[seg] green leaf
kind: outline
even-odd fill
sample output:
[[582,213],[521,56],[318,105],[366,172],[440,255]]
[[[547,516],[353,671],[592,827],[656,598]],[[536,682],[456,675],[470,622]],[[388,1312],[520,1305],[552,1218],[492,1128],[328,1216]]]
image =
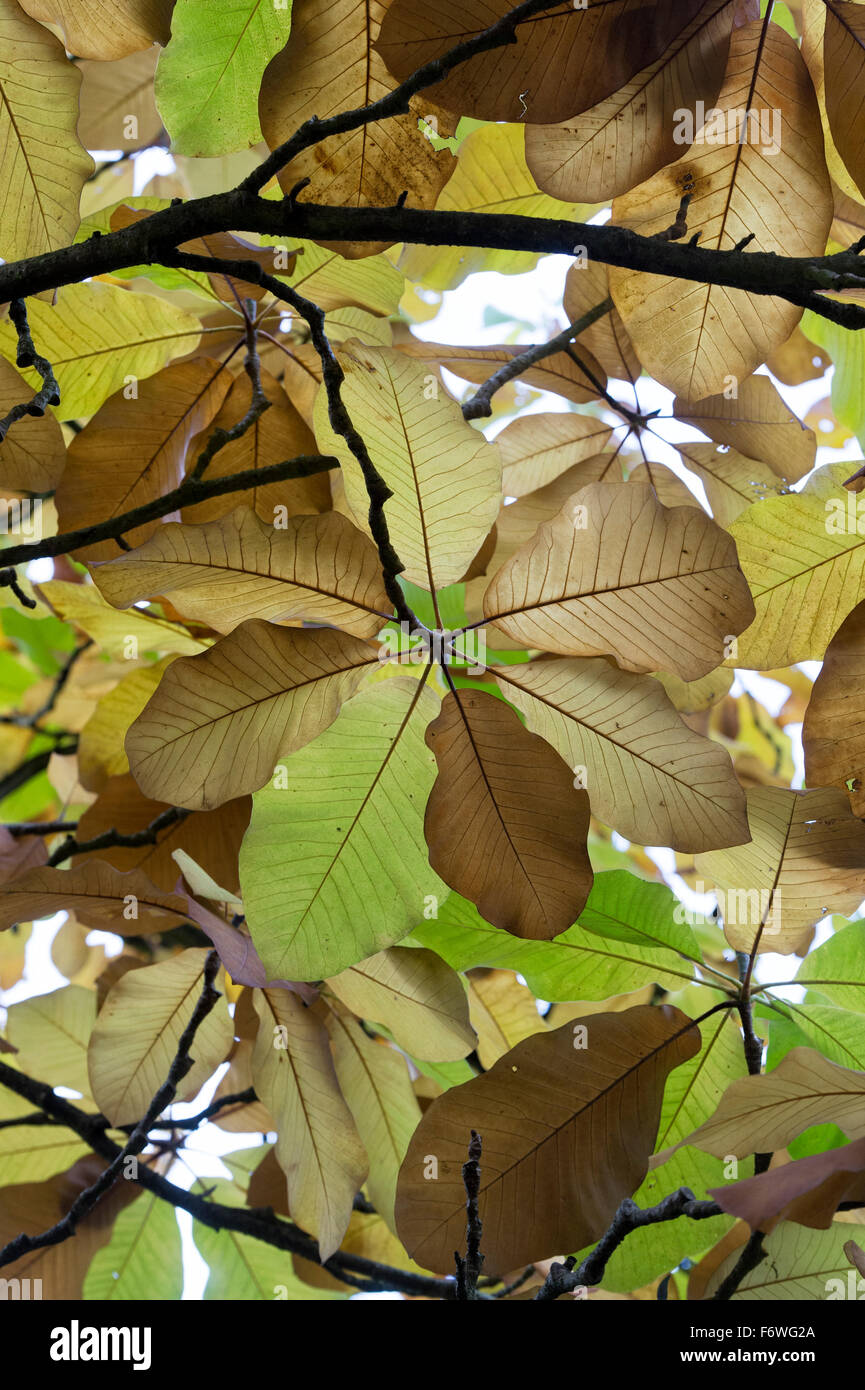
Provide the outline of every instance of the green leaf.
[[156,106],[171,137],[172,152],[199,157],[216,157],[250,147],[262,138],[257,106],[257,96],[265,66],[288,42],[291,22],[291,4],[277,4],[272,0],[226,0],[215,6],[211,0],[178,0],[173,12],[170,41],[160,56],[155,79]]
[[183,1270],[180,1232],[174,1207],[151,1192],[145,1192],[117,1216],[110,1242],[97,1252],[84,1279],[83,1299],[99,1301],[179,1300],[183,1290]]
[[837,419],[856,434],[861,448],[865,453],[865,344],[860,333],[833,323],[809,309],[803,316],[800,326],[806,337],[830,355],[834,366],[831,382],[832,406]]
[[679,988],[694,978],[692,969],[668,949],[607,940],[577,924],[550,942],[519,940],[485,922],[472,904],[453,892],[439,909],[438,919],[426,921],[413,932],[412,941],[433,949],[458,971],[481,965],[513,970],[522,974],[537,997],[551,1001],[591,1001],[604,999],[654,981],[668,990]]
[[278,765],[271,783],[254,795],[252,817],[240,853],[240,881],[251,935],[271,979],[313,980],[331,976],[403,938],[421,913],[427,896],[443,894],[441,882],[429,866],[423,834],[424,806],[435,776],[435,762],[424,741],[424,730],[437,711],[437,699],[423,683],[397,676],[347,702],[337,720],[322,736]]
[[854,921],[838,930],[821,945],[809,953],[800,966],[796,978],[796,983],[806,985],[809,991],[815,991],[836,1006],[865,1013],[865,921]]
[[606,938],[651,947],[667,947],[694,961],[702,962],[702,954],[693,932],[685,922],[676,920],[676,913],[683,916],[678,900],[666,885],[648,882],[627,871],[613,870],[597,876],[588,900],[579,918],[580,927]]
[[26,653],[45,676],[56,676],[63,664],[57,655],[71,652],[77,643],[74,628],[54,617],[30,617],[15,608],[9,607],[2,610],[0,617],[4,634],[13,640],[20,650]]

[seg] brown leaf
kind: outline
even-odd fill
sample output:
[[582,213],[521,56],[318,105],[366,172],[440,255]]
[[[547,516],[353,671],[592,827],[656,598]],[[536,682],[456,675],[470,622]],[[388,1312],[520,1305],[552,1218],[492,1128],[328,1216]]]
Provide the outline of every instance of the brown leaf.
[[778,477],[789,482],[799,481],[814,467],[817,443],[815,432],[804,426],[780,395],[768,377],[760,375],[750,377],[739,383],[735,398],[718,395],[701,400],[696,406],[679,397],[674,401],[673,412],[676,418],[694,426],[720,445],[732,447],[749,458],[766,462]]
[[62,30],[67,50],[81,57],[102,60],[117,59],[136,51],[149,48],[154,42],[167,45],[170,35],[171,14],[176,0],[56,0],[23,0],[22,8],[37,20],[56,25]]
[[438,777],[428,800],[424,826],[432,866],[447,884],[475,903],[484,919],[516,935],[531,939],[550,939],[571,926],[584,906],[593,880],[585,843],[589,824],[588,797],[576,788],[568,764],[541,738],[524,730],[516,714],[501,701],[476,690],[454,690],[444,699],[440,715],[428,727],[426,741],[437,757]]
[[[152,47],[112,62],[86,60],[77,64],[82,76],[78,136],[87,149],[110,149],[121,148],[125,151],[148,147],[154,143],[162,131],[162,121],[156,108],[154,96],[154,78],[159,49]],[[135,137],[131,135],[130,117],[134,117],[137,124]]]
[[400,1173],[396,1205],[397,1230],[411,1257],[440,1274],[452,1272],[454,1251],[465,1249],[466,1197],[461,1173],[472,1128],[483,1140],[479,1201],[486,1274],[502,1274],[538,1260],[580,1249],[603,1234],[618,1207],[643,1181],[657,1130],[664,1087],[669,1072],[699,1052],[700,1031],[680,1010],[667,1006],[639,1006],[620,1013],[599,1014],[523,1040],[483,1075],[447,1091],[429,1107],[415,1132]]
[[158,891],[140,869],[124,874],[100,859],[93,859],[71,870],[43,867],[31,869],[0,889],[0,932],[19,922],[39,919],[63,910],[75,911],[77,918],[91,928],[109,930],[119,935],[139,935],[143,929],[149,932],[167,931],[190,920],[189,900],[183,895]]
[[842,0],[832,0],[825,5],[824,58],[826,108],[832,136],[840,156],[861,191],[865,191],[865,144],[862,139],[861,110],[865,95],[865,14],[859,5]]
[[861,603],[849,614],[837,631],[826,649],[822,668],[816,678],[805,713],[802,731],[805,759],[805,780],[809,785],[819,787],[836,786],[847,793],[854,816],[865,817],[865,718],[863,714],[865,667],[865,603]]
[[[599,459],[610,458],[602,453],[610,438],[611,427],[599,419],[570,412],[525,415],[515,420],[496,436],[503,464],[503,490],[506,496],[520,497],[544,487],[582,463],[587,463],[587,475],[581,479],[583,483],[600,480],[605,465],[596,463]],[[611,478],[617,481],[621,470]]]
[[[442,81],[427,89],[431,99],[448,109],[483,120],[542,123],[566,120],[619,89],[640,69],[660,56],[697,12],[704,0],[659,0],[648,7],[642,0],[610,0],[604,4],[538,14],[515,29],[516,42],[501,46],[461,64]],[[513,8],[509,0],[442,0],[435,6],[420,6],[413,0],[398,0],[389,7],[377,46],[390,70],[401,82],[421,66],[484,31]]]
[[838,1206],[842,1201],[861,1200],[865,1205],[865,1137],[846,1146],[793,1161],[732,1185],[708,1190],[723,1210],[748,1222],[752,1229],[768,1233],[781,1221],[790,1221],[813,1228],[825,1229],[831,1226]]
[[[26,416],[13,424],[0,444],[0,486],[11,491],[41,493],[52,492],[59,483],[66,461],[66,447],[58,419],[49,411],[41,417]],[[0,416],[5,416],[14,405],[31,401],[36,393],[5,358],[0,358]]]
[[[160,831],[157,844],[138,847],[114,847],[74,856],[76,866],[98,858],[122,872],[140,868],[156,887],[169,895],[175,890],[179,875],[177,864],[171,856],[175,849],[184,849],[212,876],[218,876],[231,892],[239,888],[237,865],[239,849],[251,812],[251,800],[245,797],[226,803],[215,811],[194,813]],[[80,843],[113,828],[126,836],[142,830],[169,808],[167,803],[149,800],[140,791],[133,777],[129,774],[111,779],[81,818],[76,835]]]
[[[125,386],[108,400],[73,441],[69,449],[67,464],[56,495],[59,530],[72,530],[105,521],[158,498],[178,486],[182,480],[188,445],[198,432],[211,423],[230,385],[230,376],[214,360],[198,359],[167,367],[154,376],[135,384],[137,395],[127,399]],[[118,553],[113,540],[80,547],[75,557],[96,560],[112,558]],[[158,519],[126,532],[126,540],[133,545],[143,543],[162,523]]]

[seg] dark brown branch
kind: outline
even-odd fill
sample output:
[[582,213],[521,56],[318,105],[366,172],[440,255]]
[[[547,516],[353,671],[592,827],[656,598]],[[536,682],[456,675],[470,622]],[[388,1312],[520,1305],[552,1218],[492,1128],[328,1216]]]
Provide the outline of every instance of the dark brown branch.
[[146,522],[157,519],[179,508],[190,506],[205,499],[262,486],[268,483],[311,476],[338,467],[340,462],[332,456],[310,455],[295,458],[260,469],[250,469],[221,478],[198,480],[187,476],[177,488],[161,497],[106,521],[38,541],[9,547],[3,551],[3,558],[16,565],[46,556],[62,555],[102,540],[114,538]]
[[23,298],[15,298],[10,303],[9,316],[16,330],[18,338],[16,365],[23,369],[34,367],[42,379],[42,387],[31,400],[14,406],[0,422],[0,442],[4,439],[12,425],[18,420],[26,416],[43,417],[49,405],[57,405],[60,401],[60,392],[51,364],[37,352],[32,337],[27,316],[26,305]]
[[457,1273],[457,1290],[456,1297],[458,1301],[474,1301],[478,1299],[478,1282],[484,1258],[480,1250],[482,1227],[479,1210],[482,1140],[476,1131],[472,1130],[468,1150],[468,1161],[461,1167],[466,1196],[467,1228],[466,1233],[466,1258],[462,1258],[458,1251],[454,1253]]
[[229,428],[215,427],[188,476],[196,480],[201,478],[213,457],[228,444],[242,437],[271,405],[262,388],[261,381],[261,367],[257,344],[257,331],[252,312],[249,306],[251,301],[247,303],[245,315],[246,353],[244,366],[252,386],[251,404],[242,419]]
[[191,1051],[198,1028],[221,996],[213,985],[220,966],[218,953],[212,949],[206,958],[203,971],[203,987],[195,1008],[180,1038],[175,1056],[166,1079],[155,1094],[145,1115],[136,1127],[127,1142],[93,1184],[79,1194],[64,1217],[49,1229],[36,1236],[21,1234],[0,1250],[0,1268],[33,1251],[59,1244],[74,1234],[77,1227],[120,1176],[127,1158],[138,1156],[147,1145],[149,1131],[161,1113],[175,1098],[178,1086],[194,1065]]
[[79,821],[68,821],[60,819],[52,821],[7,823],[3,828],[11,835],[16,838],[27,836],[47,836],[57,833],[74,831],[78,827]]
[[760,1264],[766,1255],[763,1243],[765,1236],[763,1232],[757,1230],[752,1232],[739,1258],[734,1267],[713,1295],[713,1299],[717,1301],[729,1300],[738,1288],[743,1278]]
[[135,848],[157,844],[159,832],[185,819],[191,814],[190,810],[177,807],[169,807],[141,830],[125,834],[112,828],[86,841],[80,841],[69,835],[47,860],[47,867],[55,867],[75,855],[115,848]]
[[609,1260],[617,1248],[633,1230],[650,1225],[677,1219],[684,1216],[700,1220],[723,1214],[718,1204],[712,1201],[698,1201],[688,1187],[683,1187],[669,1195],[653,1207],[641,1209],[629,1198],[622,1202],[610,1226],[596,1247],[577,1269],[575,1258],[571,1257],[563,1263],[556,1262],[552,1266],[545,1282],[535,1297],[535,1301],[549,1301],[582,1287],[590,1287],[600,1283]]
[[47,749],[27,759],[0,780],[0,800],[11,794],[47,768],[53,752],[64,755],[76,752],[78,747],[78,737],[64,734],[53,749]]
[[49,697],[35,713],[28,715],[0,715],[0,724],[9,724],[18,727],[36,729],[39,720],[52,711],[60,694],[67,683],[70,674],[79,657],[86,650],[93,646],[93,640],[88,638],[74,649],[67,659],[54,681]]
[[542,360],[569,347],[573,340],[612,309],[612,299],[608,296],[605,300],[594,306],[560,333],[546,343],[533,345],[506,363],[490,376],[462,406],[463,415],[466,420],[490,416],[492,412],[491,397],[502,387]]

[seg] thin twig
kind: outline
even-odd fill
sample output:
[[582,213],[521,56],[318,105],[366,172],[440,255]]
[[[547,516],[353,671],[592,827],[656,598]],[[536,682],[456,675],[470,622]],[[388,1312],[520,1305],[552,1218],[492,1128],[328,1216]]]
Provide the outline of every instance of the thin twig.
[[60,390],[51,364],[36,350],[29,325],[25,301],[21,298],[15,298],[10,303],[9,316],[16,330],[18,339],[16,365],[23,369],[34,367],[42,379],[42,387],[30,401],[14,405],[8,413],[0,422],[0,442],[4,439],[12,425],[18,420],[26,416],[42,417],[49,405],[60,404]]
[[46,867],[55,867],[73,856],[113,848],[135,848],[157,844],[159,832],[187,818],[192,812],[188,809],[171,806],[162,812],[142,830],[125,834],[112,828],[86,841],[79,841],[71,835],[51,854]]

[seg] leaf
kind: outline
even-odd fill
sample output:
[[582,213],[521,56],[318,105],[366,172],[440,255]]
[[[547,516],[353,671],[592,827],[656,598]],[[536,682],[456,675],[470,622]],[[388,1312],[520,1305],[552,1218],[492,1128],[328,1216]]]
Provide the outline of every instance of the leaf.
[[806,1129],[815,1124],[834,1122],[852,1139],[865,1138],[865,1112],[862,1101],[865,1090],[865,1072],[849,1070],[829,1061],[811,1048],[796,1047],[791,1050],[770,1073],[738,1079],[726,1090],[714,1115],[684,1140],[720,1157],[735,1155],[742,1157],[754,1151],[771,1152],[784,1147]]
[[855,117],[865,96],[865,17],[855,4],[836,0],[826,5],[823,56],[826,76],[825,93],[826,109],[832,136],[840,156],[861,191],[865,185],[865,160],[860,126]]
[[172,16],[171,38],[160,57],[155,80],[156,104],[171,137],[171,150],[192,157],[215,157],[253,146],[261,137],[255,99],[266,65],[288,40],[291,24],[291,8],[276,7],[271,0],[239,0],[215,13],[207,0],[177,0]]
[[570,768],[544,740],[526,731],[509,707],[478,690],[455,690],[446,696],[437,719],[430,725],[425,739],[437,758],[438,776],[427,803],[424,826],[431,864],[449,886],[475,902],[482,916],[500,928],[529,939],[550,939],[568,928],[581,912],[591,887],[592,875],[585,844],[589,826],[588,797],[576,788]]
[[[652,981],[674,990],[693,979],[693,968],[673,957],[665,946],[641,946],[605,938],[577,924],[551,942],[521,941],[482,921],[474,906],[453,893],[439,909],[438,918],[416,927],[412,939],[434,950],[457,971],[480,965],[514,970],[523,976],[537,997],[553,1001],[605,999]],[[595,929],[604,915],[611,924],[622,919],[623,898],[632,898],[626,910],[634,909],[635,893],[624,893],[616,872],[597,873],[588,904]],[[668,916],[674,905],[670,894]],[[638,928],[642,913],[636,917]]]
[[[202,991],[202,973],[207,950],[189,949],[159,963],[128,972],[111,989],[99,1013],[89,1044],[88,1061],[92,1092],[100,1108],[113,1125],[136,1123],[146,1112],[151,1101],[167,1077],[182,1034],[191,1017]],[[196,1030],[193,1051],[193,1066],[183,1079],[181,1097],[193,1097],[231,1049],[234,1029],[223,996]]]
[[[475,129],[460,145],[453,173],[435,201],[437,211],[465,211],[489,214],[506,214],[564,220],[585,220],[593,210],[583,201],[561,202],[539,191],[526,164],[523,131],[518,125],[488,125]],[[404,248],[398,265],[409,281],[420,282],[429,290],[446,290],[458,287],[469,274],[481,271],[515,274],[531,270],[537,261],[536,253],[501,249],[454,247],[428,247],[412,244]],[[422,96],[428,110],[429,100],[426,91]]]
[[865,598],[865,543],[857,531],[856,499],[841,487],[850,467],[844,464],[819,469],[801,491],[756,503],[730,527],[742,567],[755,601],[756,619],[739,638],[735,665],[758,670],[771,670],[813,658],[821,660],[829,640],[852,609]]
[[158,892],[140,869],[124,875],[102,860],[95,859],[70,870],[45,867],[31,869],[0,889],[0,931],[6,930],[17,922],[42,919],[62,910],[75,911],[80,921],[93,929],[106,929],[120,935],[136,935],[144,924],[149,932],[165,931],[190,920],[189,900],[179,894]]
[[[495,520],[501,498],[501,466],[497,450],[466,422],[454,400],[440,393],[437,379],[396,349],[376,349],[354,344],[337,354],[346,374],[341,394],[345,406],[367,446],[373,463],[394,495],[384,506],[391,538],[402,561],[406,578],[432,591],[459,581]],[[358,525],[366,526],[370,504],[362,470],[342,437],[328,423],[326,394],[322,389],[316,402],[316,435],[321,451],[337,455],[342,466],[348,504]]]
[[[54,306],[32,298],[27,305],[31,330],[40,352],[51,362],[61,390],[60,419],[71,419],[95,413],[107,398],[133,378],[142,380],[155,374],[173,357],[190,353],[197,345],[201,326],[190,314],[152,295],[137,294],[104,281],[65,285],[58,291]],[[17,333],[7,320],[0,323],[0,353],[11,362],[17,357]],[[26,377],[33,384],[39,379],[32,369]]]
[[[831,188],[823,157],[823,134],[811,80],[795,41],[778,26],[752,22],[734,30],[723,88],[690,152],[614,202],[613,221],[651,237],[673,221],[688,179],[694,187],[687,215],[688,235],[700,234],[700,244],[710,249],[732,249],[744,236],[755,234],[749,250],[807,256],[823,254],[832,216]],[[802,315],[798,307],[780,299],[695,282],[683,288],[679,280],[612,267],[609,275],[614,301],[644,367],[660,383],[689,400],[699,400],[749,376],[788,337]],[[772,127],[755,136],[753,126],[762,111]],[[752,112],[747,140],[740,143],[742,115]]]
[[[800,1226],[785,1222],[767,1238],[764,1244],[766,1255],[759,1265],[744,1276],[730,1297],[733,1301],[819,1301],[847,1296],[849,1266],[844,1253],[844,1241],[849,1235],[850,1225],[837,1221],[826,1231],[809,1231]],[[706,1287],[705,1299],[712,1299],[715,1291],[732,1271],[741,1254],[737,1249],[715,1271]]]
[[19,1066],[32,1075],[50,1077],[52,1086],[63,1085],[88,1096],[87,1045],[96,1017],[96,999],[93,991],[73,985],[12,1004],[8,1011],[6,1032],[7,1038],[17,1050]]
[[[7,262],[65,247],[71,242],[79,222],[78,200],[86,179],[92,174],[95,164],[76,139],[80,77],[57,38],[22,12],[15,0],[4,0],[0,6],[0,88],[0,177],[4,192],[0,230],[0,253]],[[45,104],[46,92],[51,92],[50,107]]]
[[830,1227],[837,1208],[842,1201],[865,1197],[865,1138],[842,1148],[800,1159],[743,1181],[711,1190],[711,1195],[724,1210],[746,1221],[752,1228],[768,1233],[782,1220],[814,1228],[826,1229]]
[[397,942],[411,930],[428,896],[440,894],[440,880],[427,862],[422,833],[423,806],[433,779],[433,759],[423,743],[423,731],[438,706],[425,683],[396,678],[379,684],[344,705],[339,719],[309,749],[296,752],[254,798],[251,824],[241,849],[240,872],[245,908],[255,946],[270,973],[297,980],[316,980],[333,975]]
[[77,65],[81,75],[80,108],[77,133],[83,145],[89,149],[141,149],[153,145],[162,131],[162,121],[156,109],[153,91],[158,49],[152,47],[111,62],[85,60]]
[[385,623],[392,607],[385,591],[376,547],[345,518],[336,513],[290,518],[282,530],[266,525],[249,506],[242,505],[221,520],[202,525],[162,525],[147,544],[93,571],[100,591],[116,607],[127,608],[141,598],[164,595],[179,612],[227,632],[253,617],[274,621],[293,619],[336,625],[360,637],[372,638]]
[[865,744],[859,706],[863,672],[863,634],[865,630],[865,604],[859,604],[846,618],[827,647],[822,667],[815,681],[806,711],[802,731],[805,759],[805,780],[812,786],[836,786],[847,792],[854,815],[865,816]]
[[[326,310],[355,305],[376,314],[388,316],[396,313],[404,288],[404,277],[385,255],[370,256],[358,261],[347,260],[332,248],[322,247],[313,242],[292,237],[290,245],[297,248],[296,271],[283,277],[294,288]],[[261,237],[262,244],[278,244],[275,238]]]
[[252,1061],[254,1089],[278,1123],[276,1154],[287,1181],[289,1210],[294,1221],[318,1240],[321,1260],[325,1261],[339,1248],[351,1215],[353,1201],[368,1172],[365,1150],[337,1082],[324,1023],[289,991],[256,991],[254,1001],[260,1024]]
[[[40,1183],[59,1174],[86,1156],[92,1158],[88,1146],[72,1130],[60,1125],[28,1126],[2,1124],[0,1128],[0,1222],[7,1215],[5,1189],[11,1185]],[[0,1121],[18,1120],[33,1113],[33,1102],[4,1088],[0,1092]],[[0,1239],[12,1239],[21,1232],[24,1211],[19,1207],[11,1218],[13,1228],[0,1232]],[[40,1232],[57,1219],[55,1215],[47,1222],[40,1222],[36,1230]],[[18,1195],[16,1187],[12,1187],[12,1200]],[[6,1057],[4,1061],[8,1065],[15,1059]]]
[[612,94],[573,118],[556,125],[534,124],[527,127],[526,143],[527,159],[539,186],[558,197],[571,197],[579,190],[580,197],[599,202],[624,193],[676,158],[684,142],[679,129],[682,111],[693,111],[698,100],[711,109],[721,87],[737,5],[731,0],[707,0],[686,26],[676,33],[663,52]]
[[736,396],[715,395],[701,400],[695,405],[679,397],[673,403],[674,416],[708,435],[716,443],[735,449],[749,458],[767,463],[776,475],[785,482],[798,482],[814,467],[817,441],[814,431],[805,427],[783,400],[767,376],[755,375],[739,383]]
[[[258,100],[262,130],[271,150],[286,140],[310,118],[324,119],[355,107],[382,99],[396,86],[375,49],[383,8],[354,0],[341,0],[327,8],[326,18],[316,0],[294,0],[289,42],[270,62],[264,74]],[[456,163],[447,149],[436,150],[418,131],[418,117],[429,109],[425,92],[412,99],[408,110],[383,122],[374,122],[327,139],[289,161],[279,172],[279,183],[287,193],[302,177],[312,180],[305,196],[309,201],[344,206],[391,206],[406,187],[413,207],[431,208]],[[376,245],[360,242],[353,254],[363,255],[376,250]]]
[[22,8],[34,18],[61,27],[68,51],[81,57],[102,60],[118,59],[138,50],[145,49],[155,42],[166,44],[169,38],[173,0],[22,0]]
[[697,871],[710,877],[722,891],[719,903],[727,939],[736,951],[767,950],[788,954],[794,951],[804,931],[832,911],[852,912],[865,895],[865,826],[850,813],[845,794],[833,788],[798,791],[780,787],[756,787],[746,793],[751,841],[733,848],[713,850],[698,856]]
[[[156,887],[168,895],[177,887],[178,867],[172,855],[179,847],[195,857],[207,871],[221,874],[234,891],[238,887],[237,866],[239,847],[251,813],[251,804],[246,797],[226,803],[216,811],[194,813],[160,831],[157,843],[135,847],[114,847],[74,856],[75,866],[89,861],[96,855],[123,873],[140,868]],[[126,836],[141,831],[170,808],[165,803],[147,800],[140,792],[132,776],[127,774],[109,780],[97,799],[82,815],[76,833],[79,844],[113,829]]]
[[[50,492],[56,488],[66,463],[66,448],[60,425],[53,415],[47,413],[41,417],[26,417],[14,423],[0,444],[0,485],[8,490],[39,493]],[[30,402],[36,393],[5,359],[0,358],[0,416],[5,417],[15,404]]]
[[[628,336],[617,310],[611,305],[607,312],[581,333],[574,345],[580,354],[585,347],[592,353],[609,376],[635,383],[642,371],[640,362]],[[564,314],[572,324],[610,296],[608,268],[600,262],[576,260],[566,274],[563,302]],[[527,134],[528,142],[537,129],[529,126]]]
[[539,1013],[534,997],[515,975],[508,971],[477,969],[472,971],[468,979],[469,989],[468,993],[472,1022],[477,1034],[477,1056],[483,1069],[489,1070],[497,1060],[524,1038],[547,1031],[546,1021]]
[[[317,453],[314,436],[278,382],[266,372],[261,372],[262,389],[271,406],[238,438],[228,443],[213,458],[207,469],[207,478],[213,480],[251,469],[261,469],[290,458]],[[244,497],[264,522],[274,525],[285,517],[327,511],[331,504],[327,473],[252,487],[244,492]],[[252,402],[252,386],[245,372],[235,380],[210,428],[228,430],[244,418]],[[183,509],[183,521],[199,524],[225,517],[237,504],[235,494],[211,498]],[[206,443],[210,430],[190,443],[189,458],[196,458]]]
[[865,922],[858,921],[847,924],[810,952],[802,962],[797,973],[796,982],[818,992],[833,1004],[845,1009],[865,1012]]
[[[585,464],[587,473],[597,465],[601,471],[606,466],[598,462],[607,456],[601,453],[610,438],[611,428],[594,417],[568,412],[564,413],[526,415],[515,420],[496,436],[503,464],[503,490],[505,495],[519,498],[544,488],[566,474],[571,474],[575,467]],[[600,480],[604,473],[600,471],[592,476],[584,476],[583,482]]]
[[594,815],[639,844],[668,845],[686,853],[741,842],[748,836],[744,798],[726,750],[686,727],[658,680],[621,671],[605,660],[537,661],[495,672],[504,695],[526,716],[530,728],[547,740],[577,773],[588,794]]
[[750,506],[769,497],[782,495],[790,491],[771,469],[768,464],[746,457],[735,449],[708,443],[694,443],[687,441],[676,446],[686,467],[695,473],[702,482],[715,520],[726,529]]
[[102,698],[79,735],[78,771],[82,786],[95,793],[101,790],[111,776],[119,776],[129,772],[129,765],[124,746],[125,735],[130,725],[141,712],[158,686],[162,673],[173,658],[169,656],[156,663],[133,670]]
[[390,1228],[394,1230],[394,1203],[399,1169],[414,1131],[421,1118],[420,1108],[413,1091],[405,1058],[389,1046],[370,1040],[358,1021],[338,1004],[329,1007],[325,1022],[330,1039],[334,1065],[341,1092],[351,1112],[369,1159],[369,1175],[366,1186],[373,1206]]
[[[115,1220],[138,1194],[134,1183],[116,1182],[98,1201],[77,1230],[74,1238],[31,1252],[6,1266],[6,1277],[10,1282],[8,1297],[14,1297],[12,1279],[32,1280],[30,1297],[35,1300],[44,1296],[53,1301],[79,1301],[89,1265],[110,1238]],[[4,1245],[21,1234],[38,1236],[58,1223],[84,1191],[103,1175],[106,1163],[89,1152],[66,1171],[57,1173],[50,1181],[38,1181],[32,1176],[19,1185],[4,1187],[0,1194],[0,1241]],[[30,1129],[30,1136],[51,1131],[51,1126],[41,1130]]]
[[[634,0],[615,0],[600,7],[537,14],[515,29],[515,42],[480,55],[460,65],[441,82],[428,89],[431,99],[452,110],[487,121],[525,120],[535,123],[565,120],[617,90],[641,68],[659,56],[699,8],[701,0],[684,0],[683,4],[662,0],[648,8]],[[434,8],[421,9],[411,0],[399,0],[388,8],[378,46],[390,71],[402,81],[423,64],[476,36],[510,11],[509,0],[447,0]],[[523,90],[525,101],[517,100]]]
[[127,733],[126,746],[131,770],[145,796],[194,810],[209,809],[261,787],[271,775],[278,758],[316,738],[336,718],[340,705],[357,687],[366,672],[379,664],[378,649],[355,637],[329,629],[305,630],[282,629],[256,619],[244,623],[198,657],[180,659],[167,668],[157,689]]
[[[668,1073],[700,1049],[700,1031],[677,1008],[640,1006],[617,1014],[600,1014],[524,1040],[497,1062],[489,1072],[445,1093],[427,1110],[414,1135],[400,1173],[396,1207],[397,1230],[410,1255],[438,1273],[449,1272],[455,1250],[465,1246],[465,1194],[461,1172],[472,1128],[483,1137],[479,1203],[486,1271],[499,1274],[583,1246],[603,1233],[621,1201],[638,1186],[646,1171]],[[428,1182],[429,1156],[435,1156],[437,1178]],[[588,1046],[579,1046],[578,1027],[587,1028]]]
[[340,1001],[361,1018],[384,1024],[402,1049],[420,1058],[445,1062],[459,1061],[476,1047],[476,1039],[470,1023],[465,990],[457,974],[431,950],[395,946],[368,958],[327,980],[327,984]]
[[484,614],[501,630],[524,645],[568,655],[593,656],[609,653],[629,671],[648,671],[664,666],[685,679],[697,679],[719,664],[725,653],[725,640],[745,627],[754,608],[731,539],[699,508],[664,509],[648,486],[597,482],[580,490],[553,520],[539,527],[536,537],[513,556],[493,579],[484,599]]
[[181,1240],[176,1213],[171,1205],[149,1191],[145,1191],[116,1219],[110,1241],[93,1258],[84,1280],[83,1299],[103,1302],[118,1301],[180,1300],[183,1290],[183,1270]]
[[[655,1148],[661,1148],[678,1140],[713,1113],[721,1094],[731,1082],[745,1074],[746,1068],[738,1023],[721,1011],[701,1024],[702,1046],[698,1053],[671,1073],[667,1080]],[[632,1231],[612,1257],[604,1273],[603,1287],[612,1291],[626,1291],[643,1286],[680,1263],[685,1255],[692,1260],[722,1237],[731,1220],[723,1215],[698,1221],[674,1221]],[[702,1200],[711,1184],[721,1181],[726,1170],[724,1162],[689,1146],[676,1151],[661,1167],[651,1169],[633,1199],[640,1208],[651,1206],[683,1185]]]
[[[505,344],[475,347],[452,346],[412,339],[399,345],[403,355],[422,361],[431,362],[474,384],[482,384],[498,369],[526,351],[530,345]],[[585,350],[579,355],[587,371],[578,366],[568,352],[559,352],[520,372],[520,382],[535,389],[554,392],[575,403],[583,403],[597,399],[606,384],[600,364]]]
[[865,1033],[859,1013],[815,1003],[787,1005],[801,1035],[798,1041],[815,1047],[828,1059],[841,1065],[858,1070],[865,1070]]
[[73,623],[99,644],[104,653],[119,661],[137,659],[138,651],[195,654],[204,651],[204,645],[178,624],[145,612],[136,611],[128,614],[120,614],[107,603],[95,587],[62,580],[50,580],[39,586],[38,593],[63,622]]
[[[67,464],[56,495],[59,530],[68,531],[89,527],[161,498],[182,483],[190,440],[213,421],[231,381],[221,364],[204,358],[169,366],[139,385],[134,399],[127,399],[127,387],[111,396],[70,444]],[[76,558],[103,561],[116,555],[116,542],[109,540],[77,548]],[[162,526],[160,518],[125,532],[128,545],[140,545]]]

